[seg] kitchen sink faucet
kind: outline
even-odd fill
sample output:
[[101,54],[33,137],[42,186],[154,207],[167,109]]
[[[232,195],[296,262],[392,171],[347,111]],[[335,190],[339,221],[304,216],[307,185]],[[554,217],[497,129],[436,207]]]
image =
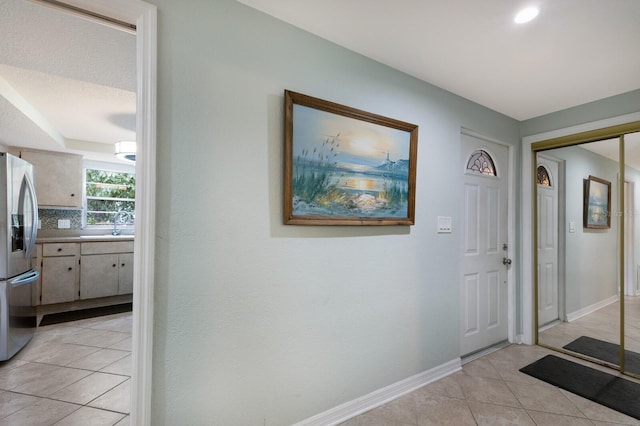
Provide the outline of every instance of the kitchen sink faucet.
[[121,234],[121,230],[117,228],[118,220],[121,216],[127,217],[126,218],[125,224],[126,224],[133,220],[132,216],[129,212],[122,210],[120,210],[115,214],[113,222],[113,226],[112,235],[116,236]]

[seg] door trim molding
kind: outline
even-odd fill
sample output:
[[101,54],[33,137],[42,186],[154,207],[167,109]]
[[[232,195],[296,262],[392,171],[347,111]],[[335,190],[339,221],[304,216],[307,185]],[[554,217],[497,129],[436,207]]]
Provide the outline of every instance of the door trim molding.
[[153,322],[154,267],[155,245],[156,154],[157,80],[157,6],[138,0],[59,0],[63,3],[136,26],[137,102],[136,138],[138,143],[136,165],[136,234],[134,242],[134,282],[133,305],[131,403],[130,424],[135,425],[146,426],[151,424]]
[[[512,259],[516,259],[515,242],[515,196],[516,192],[515,175],[515,147],[503,141],[496,139],[462,126],[460,132],[462,134],[480,139],[506,147],[508,150],[508,182],[507,199],[508,197],[507,216],[508,249],[506,256]],[[514,261],[511,267],[507,269],[507,283],[508,291],[507,296],[508,300],[507,315],[508,327],[507,338],[510,343],[519,343],[516,339],[517,323],[515,279],[518,268],[518,262]]]
[[546,140],[628,123],[640,120],[640,112],[629,114],[591,122],[527,136],[522,138],[521,190],[522,214],[522,236],[521,243],[522,261],[521,265],[522,277],[522,303],[521,307],[522,333],[518,338],[523,344],[535,344],[534,290],[533,275],[534,270],[533,259],[533,243],[534,239],[533,230],[533,186],[531,180],[533,175],[532,166],[532,144]]

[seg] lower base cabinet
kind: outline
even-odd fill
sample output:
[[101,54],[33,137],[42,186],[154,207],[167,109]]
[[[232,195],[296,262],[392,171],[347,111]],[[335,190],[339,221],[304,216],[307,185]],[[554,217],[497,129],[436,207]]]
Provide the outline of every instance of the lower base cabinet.
[[133,241],[128,242],[90,242],[81,244],[80,295],[80,299],[87,299],[127,294],[133,293]]
[[77,297],[78,288],[77,286],[79,277],[78,272],[79,244],[75,243],[52,243],[44,244],[35,250],[40,256],[39,260],[41,272],[40,289],[40,304],[51,304],[69,302],[74,301]]
[[80,285],[80,299],[87,299],[117,295],[118,293],[119,267],[117,254],[104,254],[100,255],[81,256],[81,268],[80,272],[81,276]]
[[35,288],[38,294],[33,297],[34,305],[47,305],[91,299],[132,294],[133,290],[133,241],[113,242],[51,243],[37,244],[35,262],[38,266],[41,273],[40,281]]
[[41,296],[41,304],[47,304],[67,302],[75,300],[76,296],[76,276],[77,258],[73,256],[65,257],[46,257],[42,259],[42,271],[43,269],[41,285],[42,287]]
[[133,253],[123,253],[118,255],[119,267],[119,279],[118,294],[120,295],[129,294],[133,293]]

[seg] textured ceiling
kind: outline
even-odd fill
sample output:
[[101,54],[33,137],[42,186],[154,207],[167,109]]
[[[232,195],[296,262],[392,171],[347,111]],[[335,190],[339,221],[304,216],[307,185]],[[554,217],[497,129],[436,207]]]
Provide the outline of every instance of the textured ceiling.
[[[399,70],[519,120],[533,117],[640,88],[640,24],[640,0],[428,0],[304,0],[239,0],[241,2]],[[86,157],[112,161],[112,144],[119,140],[135,138],[135,36],[24,0],[1,0],[0,5],[0,136],[0,144],[82,152]],[[519,7],[532,3],[541,6],[540,16],[532,22],[519,27],[511,19]]]
[[135,35],[108,27],[25,0],[1,0],[0,5],[0,96],[0,117],[4,118],[0,130],[0,144],[83,153],[86,158],[114,161],[113,144],[120,140],[135,140],[136,76],[136,46]]

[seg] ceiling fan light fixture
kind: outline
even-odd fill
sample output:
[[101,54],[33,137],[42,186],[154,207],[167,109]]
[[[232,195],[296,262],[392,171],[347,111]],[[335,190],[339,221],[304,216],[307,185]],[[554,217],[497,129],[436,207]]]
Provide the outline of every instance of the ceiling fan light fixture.
[[539,8],[535,7],[528,7],[519,11],[514,18],[514,23],[521,24],[529,22],[537,17],[539,13]]
[[136,141],[120,141],[115,144],[115,156],[120,159],[131,163],[135,163],[136,159]]

